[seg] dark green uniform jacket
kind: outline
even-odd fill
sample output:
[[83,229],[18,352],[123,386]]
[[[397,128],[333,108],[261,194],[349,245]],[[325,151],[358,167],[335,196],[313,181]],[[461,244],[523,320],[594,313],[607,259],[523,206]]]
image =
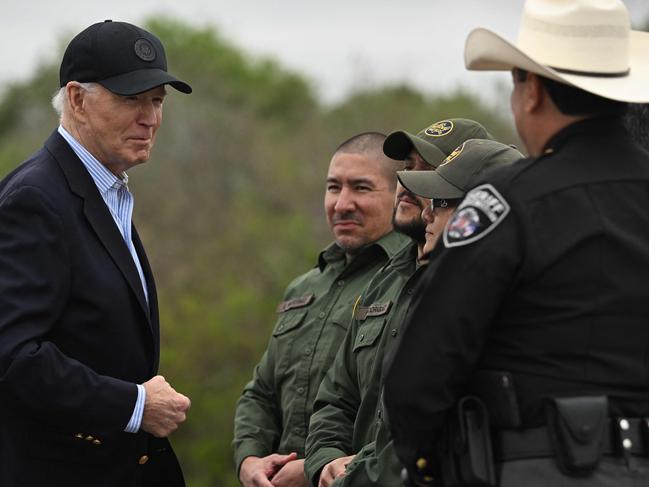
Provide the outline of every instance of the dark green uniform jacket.
[[[399,347],[385,374],[385,400],[399,457],[416,477],[417,458],[430,456],[446,415],[477,370],[510,371],[518,400],[523,429],[545,425],[544,397],[560,396],[608,395],[611,416],[649,417],[649,154],[633,141],[617,119],[600,118],[574,123],[553,136],[540,157],[523,160],[490,174],[484,183],[471,191],[447,225],[444,237],[445,248],[422,276],[412,314],[404,327]],[[492,224],[481,216],[491,213]]]
[[[421,273],[417,271],[417,246],[412,242],[374,277],[362,295],[361,300],[355,308],[350,327],[335,361],[321,384],[315,403],[307,440],[307,453],[305,471],[312,484],[317,487],[320,472],[325,465],[336,458],[356,454],[360,458],[374,456],[374,442],[377,426],[382,422],[379,398],[382,385],[382,364],[384,352],[389,349],[398,336],[400,326],[407,314],[416,281]],[[349,471],[354,469],[355,462],[349,466]],[[356,472],[362,478],[363,472]]]
[[360,451],[346,469],[346,473],[340,480],[336,480],[332,486],[339,487],[363,487],[367,486],[384,487],[402,487],[403,483],[401,476],[402,465],[397,457],[388,419],[385,410],[382,392],[381,394],[378,409],[378,416],[376,428],[375,440]]
[[278,318],[266,351],[254,371],[253,379],[246,386],[236,408],[233,446],[237,472],[242,461],[248,456],[265,456],[275,452],[284,453],[296,452],[303,457],[307,430],[313,402],[320,383],[337,352],[346,332],[354,303],[373,275],[409,241],[394,231],[362,250],[347,266],[344,251],[334,243],[321,253],[316,267],[293,281],[288,287],[278,308]]

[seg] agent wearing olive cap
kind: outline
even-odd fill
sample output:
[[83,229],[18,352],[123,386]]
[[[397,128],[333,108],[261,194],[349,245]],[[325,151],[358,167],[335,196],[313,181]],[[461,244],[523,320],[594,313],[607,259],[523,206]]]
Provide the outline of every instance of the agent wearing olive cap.
[[481,482],[509,486],[565,485],[630,486],[649,485],[648,445],[642,440],[649,415],[649,345],[646,277],[649,273],[649,158],[621,125],[626,101],[645,103],[649,100],[646,54],[649,50],[649,34],[630,31],[627,11],[620,1],[571,0],[527,0],[517,46],[482,28],[470,33],[464,54],[469,69],[513,69],[512,109],[517,129],[531,157],[490,174],[480,186],[470,191],[443,232],[444,250],[421,283],[418,305],[405,327],[400,346],[386,372],[385,398],[398,454],[415,484],[464,485]]
[[434,168],[447,156],[464,141],[472,138],[494,140],[494,138],[483,125],[476,121],[464,118],[452,118],[437,121],[413,135],[406,131],[396,131],[388,135],[383,147],[385,154],[392,159],[403,160],[414,150],[419,154],[422,159]]
[[131,220],[133,201],[127,186],[126,170],[148,160],[160,124],[166,84],[188,94],[191,87],[168,73],[163,44],[153,34],[128,23],[107,21],[90,26],[75,37],[67,47],[60,67],[60,89],[53,101],[61,122],[42,148],[0,182],[0,444],[0,486],[184,486],[182,472],[166,438],[183,420],[191,402],[156,374],[159,360],[159,325],[155,283],[144,249]]
[[[409,310],[414,288],[424,268],[425,224],[421,218],[422,211],[431,204],[429,198],[420,198],[399,184],[393,219],[395,230],[408,235],[413,242],[391,259],[390,263],[377,273],[356,303],[349,330],[335,360],[320,386],[315,402],[307,439],[307,457],[304,469],[313,486],[328,487],[334,480],[345,485],[364,485],[366,475],[372,476],[367,461],[375,461],[373,444],[377,425],[382,422],[379,399],[382,382],[381,365],[384,354],[398,337],[400,326]],[[415,174],[421,172],[433,172],[465,137],[476,134],[491,137],[480,123],[465,119],[450,119],[434,123],[414,136],[403,132],[395,132],[387,137],[382,149],[388,155],[405,159],[405,170],[397,174]],[[385,468],[384,462],[391,457],[385,456],[379,460],[379,468]]]

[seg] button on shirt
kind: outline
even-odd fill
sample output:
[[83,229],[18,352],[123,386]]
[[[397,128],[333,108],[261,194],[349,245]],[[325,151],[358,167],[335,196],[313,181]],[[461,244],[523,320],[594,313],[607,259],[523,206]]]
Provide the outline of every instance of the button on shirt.
[[[132,240],[132,215],[134,202],[132,194],[128,190],[128,176],[124,172],[121,179],[111,172],[89,152],[63,127],[59,126],[58,131],[79,158],[89,173],[108,208],[119,230],[132,257],[140,278],[145,297],[148,304],[148,291],[143,271]],[[133,414],[125,430],[127,432],[134,433],[138,431],[141,423],[146,395],[144,387],[138,384],[138,396]]]

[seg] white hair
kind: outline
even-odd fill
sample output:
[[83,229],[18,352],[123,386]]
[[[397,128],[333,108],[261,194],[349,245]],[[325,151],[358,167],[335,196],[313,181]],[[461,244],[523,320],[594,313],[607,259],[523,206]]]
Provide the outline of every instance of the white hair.
[[[64,86],[56,91],[51,100],[52,105],[58,116],[62,119],[65,107],[67,104],[67,96],[66,87]],[[96,83],[90,82],[86,83],[77,83],[84,91],[93,92],[96,87]]]

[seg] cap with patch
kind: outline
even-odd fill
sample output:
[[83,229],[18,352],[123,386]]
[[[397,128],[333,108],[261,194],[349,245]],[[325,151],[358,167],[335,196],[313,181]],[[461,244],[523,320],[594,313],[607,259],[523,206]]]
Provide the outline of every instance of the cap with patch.
[[167,72],[167,63],[164,48],[160,40],[154,35],[132,24],[108,20],[92,25],[85,29],[71,40],[65,52],[61,63],[59,75],[61,88],[71,81],[86,82],[96,82],[117,95],[134,95],[167,84],[184,93],[191,93],[192,89],[187,83],[179,80]]
[[383,149],[385,154],[392,159],[404,160],[414,148],[427,163],[434,167],[439,166],[445,158],[456,148],[466,140],[471,139],[481,139],[494,140],[493,136],[488,132],[484,126],[473,120],[461,118],[454,118],[436,122],[414,135],[404,131],[399,131],[391,133],[384,142]]
[[475,139],[469,139],[457,148],[439,165],[435,171],[401,171],[397,173],[399,180],[404,187],[413,193],[427,198],[442,199],[456,199],[464,197],[468,190],[475,186],[485,170],[493,166],[511,163],[524,157],[519,151],[512,147],[493,140]]

